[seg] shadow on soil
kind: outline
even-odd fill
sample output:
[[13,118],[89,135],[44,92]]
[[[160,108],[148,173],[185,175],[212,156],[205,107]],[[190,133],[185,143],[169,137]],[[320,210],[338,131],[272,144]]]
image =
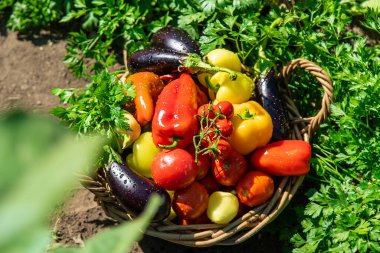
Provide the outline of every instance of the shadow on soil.
[[27,40],[34,44],[32,45],[38,46],[42,46],[51,43],[56,43],[61,40],[65,39],[67,37],[67,33],[65,32],[59,31],[61,30],[50,29],[51,30],[30,31],[32,32],[22,33],[18,33],[17,36],[18,40],[23,40],[21,41]]
[[216,246],[204,248],[195,248],[179,245],[162,240],[154,237],[146,236],[138,243],[140,247],[144,253],[179,253],[177,252],[186,253],[234,253],[238,252],[245,253],[269,253],[267,252],[274,253],[281,252],[281,244],[278,239],[273,236],[266,234],[259,233],[253,237],[242,243],[237,245],[229,246]]

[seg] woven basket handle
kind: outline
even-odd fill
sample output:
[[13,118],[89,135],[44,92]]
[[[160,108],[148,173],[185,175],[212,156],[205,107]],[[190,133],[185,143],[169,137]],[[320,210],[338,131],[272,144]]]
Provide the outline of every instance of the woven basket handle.
[[301,68],[307,70],[310,74],[314,75],[321,85],[324,91],[321,108],[317,114],[313,117],[303,118],[299,115],[294,121],[298,122],[305,122],[309,123],[308,127],[308,131],[309,137],[315,131],[326,118],[330,112],[330,105],[333,101],[333,87],[332,82],[330,78],[326,72],[320,67],[314,63],[305,59],[297,58],[299,59],[292,60],[288,65],[284,66],[281,72],[279,77],[283,80],[286,87],[282,87],[287,89],[289,94],[290,94],[288,86],[287,86],[291,75],[296,68]]

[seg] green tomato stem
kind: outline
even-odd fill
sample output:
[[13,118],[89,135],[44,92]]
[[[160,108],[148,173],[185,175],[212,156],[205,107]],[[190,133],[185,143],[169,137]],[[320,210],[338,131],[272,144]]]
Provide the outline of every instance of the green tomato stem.
[[220,67],[213,66],[202,61],[201,57],[199,55],[195,54],[189,54],[188,56],[182,59],[181,63],[182,67],[190,70],[196,73],[201,71],[206,72],[224,72],[228,73],[231,80],[235,80],[237,78],[237,74],[236,72],[231,70],[231,69]]

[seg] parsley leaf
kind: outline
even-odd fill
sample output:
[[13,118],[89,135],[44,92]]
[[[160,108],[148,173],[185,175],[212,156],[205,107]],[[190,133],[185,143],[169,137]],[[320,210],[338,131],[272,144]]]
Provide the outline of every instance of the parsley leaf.
[[109,144],[104,147],[105,153],[99,160],[99,165],[103,166],[113,159],[121,161],[120,154],[122,151],[122,145],[121,141],[123,132],[117,129],[129,130],[129,125],[125,118],[124,114],[128,112],[122,108],[127,104],[133,101],[135,94],[134,86],[129,82],[124,84],[113,74],[108,73],[105,69],[102,73],[91,77],[92,81],[85,88],[69,89],[62,89],[56,88],[52,90],[52,94],[59,97],[61,102],[69,105],[66,107],[57,107],[51,110],[51,113],[59,118],[69,126],[80,134],[89,134],[96,133],[105,137],[109,140]]
[[[299,253],[308,252],[377,252],[380,248],[380,231],[379,227],[380,223],[380,186],[379,182],[363,182],[357,185],[354,184],[351,179],[345,178],[343,182],[341,180],[331,179],[330,185],[322,185],[321,189],[310,197],[311,202],[307,205],[305,214],[312,216],[307,218],[302,222],[303,232],[294,235],[291,240],[296,248],[293,252]],[[333,210],[327,214],[321,211],[327,208]]]

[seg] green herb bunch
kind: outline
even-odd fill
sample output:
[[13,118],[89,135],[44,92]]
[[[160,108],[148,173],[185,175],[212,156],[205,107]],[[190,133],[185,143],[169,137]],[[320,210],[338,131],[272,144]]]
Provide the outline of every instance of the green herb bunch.
[[124,115],[128,112],[123,109],[125,105],[132,102],[135,96],[134,86],[129,82],[124,84],[115,74],[111,74],[104,70],[102,73],[92,77],[92,82],[84,88],[66,89],[56,88],[52,90],[53,95],[58,96],[62,104],[67,104],[67,107],[57,107],[51,110],[51,113],[59,118],[71,128],[80,134],[90,135],[94,133],[105,137],[109,140],[108,144],[104,146],[105,155],[99,158],[98,165],[103,166],[107,165],[112,159],[122,163],[120,155],[122,152],[123,135],[125,131],[130,129],[128,122]]
[[332,179],[329,185],[323,185],[319,192],[314,193],[310,198],[311,202],[306,206],[305,213],[308,217],[302,221],[303,231],[306,237],[296,233],[292,238],[292,242],[297,248],[293,252],[298,253],[321,252],[380,252],[380,185],[365,181],[356,185],[349,177],[342,180]]

